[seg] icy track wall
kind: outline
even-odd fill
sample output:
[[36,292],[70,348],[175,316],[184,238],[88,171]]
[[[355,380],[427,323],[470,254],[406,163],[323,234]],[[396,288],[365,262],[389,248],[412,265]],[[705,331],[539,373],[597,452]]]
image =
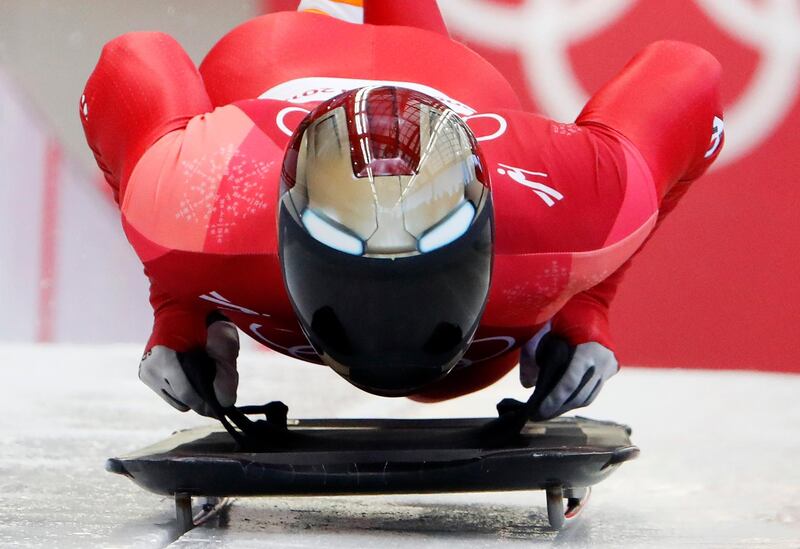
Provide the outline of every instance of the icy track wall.
[[[630,269],[612,309],[612,326],[624,364],[800,371],[800,286],[800,162],[796,160],[800,144],[800,102],[800,13],[794,0],[443,0],[438,0],[452,35],[488,59],[513,83],[526,107],[562,121],[574,120],[587,98],[648,43],[661,39],[676,39],[695,43],[711,51],[724,66],[723,96],[726,106],[726,147],[711,173],[699,180]],[[296,9],[297,0],[265,0],[266,10]]]
[[3,312],[0,316],[0,342],[90,342],[145,341],[151,317],[147,303],[147,288],[137,259],[126,243],[116,210],[98,178],[83,171],[67,157],[40,117],[6,75],[0,70],[0,302]]

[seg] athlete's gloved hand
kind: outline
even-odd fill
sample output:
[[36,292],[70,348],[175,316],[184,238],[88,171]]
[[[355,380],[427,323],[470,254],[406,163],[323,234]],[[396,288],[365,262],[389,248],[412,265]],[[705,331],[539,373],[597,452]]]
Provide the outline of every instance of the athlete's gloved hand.
[[[216,417],[211,408],[194,389],[185,374],[181,365],[179,353],[165,346],[156,345],[143,357],[139,367],[139,378],[171,406],[183,412],[191,409],[200,414],[209,417]],[[235,405],[238,382],[236,363],[239,351],[238,333],[234,324],[228,321],[215,321],[208,327],[206,347],[206,352],[216,365],[216,374],[213,384],[215,395],[223,408]]]
[[[532,400],[540,402],[537,415],[543,419],[557,417],[570,410],[587,406],[593,402],[605,382],[619,371],[618,362],[613,352],[598,342],[587,342],[576,346],[567,366],[559,378],[546,383],[537,384]],[[558,336],[549,332],[549,324],[523,347],[520,364],[520,375],[523,385],[537,382],[541,378],[550,377],[541,371],[542,365],[554,363],[546,353],[559,351],[558,346],[541,344],[544,339]]]

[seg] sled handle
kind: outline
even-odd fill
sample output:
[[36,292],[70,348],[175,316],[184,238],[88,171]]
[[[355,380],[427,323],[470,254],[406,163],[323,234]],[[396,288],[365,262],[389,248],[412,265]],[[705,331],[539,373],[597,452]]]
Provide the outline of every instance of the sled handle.
[[542,338],[536,350],[536,361],[541,367],[534,391],[526,404],[528,418],[538,422],[543,419],[539,414],[539,408],[543,401],[553,390],[557,384],[563,377],[574,355],[576,349],[563,338],[549,331]]
[[509,398],[500,401],[497,405],[499,417],[494,421],[486,426],[484,433],[484,439],[487,445],[493,446],[505,444],[511,438],[519,435],[528,420],[537,421],[545,420],[539,414],[539,408],[542,402],[555,387],[566,371],[574,354],[574,348],[564,338],[548,332],[541,340],[536,351],[536,361],[541,366],[535,389],[533,393],[525,403]]
[[216,376],[216,363],[203,349],[196,349],[188,352],[178,353],[178,358],[180,365],[190,384],[197,393],[211,408],[215,415],[235,441],[241,445],[244,441],[243,437],[227,419],[227,412],[218,401],[213,387],[213,383]]

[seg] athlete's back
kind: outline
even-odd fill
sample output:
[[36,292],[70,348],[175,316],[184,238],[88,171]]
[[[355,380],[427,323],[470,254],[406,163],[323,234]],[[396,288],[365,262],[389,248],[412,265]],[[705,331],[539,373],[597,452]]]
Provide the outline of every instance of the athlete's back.
[[[316,13],[280,12],[253,19],[233,29],[212,48],[199,68],[213,105],[226,105],[237,101],[262,97],[284,100],[299,104],[315,104],[356,86],[354,80],[423,84],[444,94],[445,98],[461,101],[478,113],[500,108],[519,109],[520,103],[510,84],[491,64],[466,47],[441,34],[407,26],[354,24]],[[351,80],[337,84],[337,78]]]

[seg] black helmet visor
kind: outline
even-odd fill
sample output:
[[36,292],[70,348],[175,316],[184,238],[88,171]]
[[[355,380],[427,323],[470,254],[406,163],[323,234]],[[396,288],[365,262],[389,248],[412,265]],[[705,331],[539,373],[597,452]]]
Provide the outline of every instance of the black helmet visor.
[[447,374],[466,350],[479,323],[488,293],[491,273],[493,229],[490,203],[483,207],[467,232],[452,243],[427,253],[394,259],[356,256],[341,252],[314,239],[286,209],[282,201],[280,216],[280,245],[284,279],[295,310],[310,342],[327,363],[356,386],[372,393],[388,396],[400,396],[410,394]]

